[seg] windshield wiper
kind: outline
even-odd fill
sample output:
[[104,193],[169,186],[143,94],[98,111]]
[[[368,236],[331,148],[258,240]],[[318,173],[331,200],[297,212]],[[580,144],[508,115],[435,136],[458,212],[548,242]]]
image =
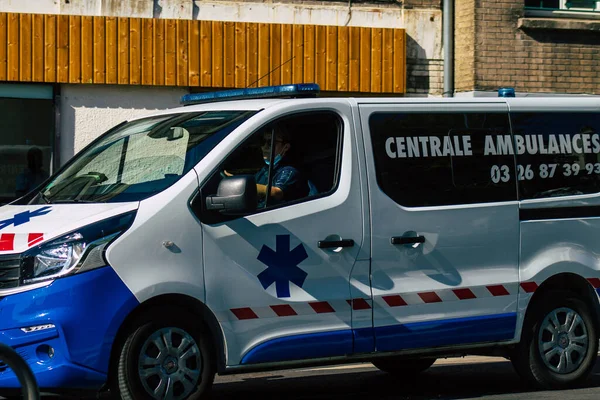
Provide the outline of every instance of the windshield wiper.
[[46,195],[42,194],[44,193],[40,191],[39,194],[40,198],[47,204],[51,204],[50,200],[49,199]]

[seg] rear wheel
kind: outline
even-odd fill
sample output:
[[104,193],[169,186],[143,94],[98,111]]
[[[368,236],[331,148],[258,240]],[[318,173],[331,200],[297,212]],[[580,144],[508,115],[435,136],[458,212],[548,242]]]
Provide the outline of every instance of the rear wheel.
[[546,389],[563,388],[578,385],[587,377],[595,364],[598,350],[598,336],[596,326],[589,306],[574,293],[562,291],[552,291],[536,301],[523,327],[521,341],[512,354],[511,360],[517,372],[524,378],[538,387]]
[[174,313],[170,310],[161,310],[139,321],[138,328],[132,331],[126,340],[121,350],[117,372],[118,398],[125,400],[155,399],[194,400],[203,398],[210,390],[214,377],[214,361],[206,335],[198,326],[200,322],[197,317],[184,313]]
[[393,357],[387,357],[372,361],[373,365],[382,371],[391,374],[401,376],[407,376],[416,375],[428,369],[436,360],[435,358],[423,359],[405,359]]

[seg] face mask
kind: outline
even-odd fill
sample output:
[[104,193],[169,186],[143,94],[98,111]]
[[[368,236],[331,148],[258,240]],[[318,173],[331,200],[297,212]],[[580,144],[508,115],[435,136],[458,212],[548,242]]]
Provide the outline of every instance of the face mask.
[[[274,166],[278,164],[282,157],[280,154],[277,154],[274,160]],[[268,159],[264,159],[266,165],[268,165],[270,164],[270,160]]]

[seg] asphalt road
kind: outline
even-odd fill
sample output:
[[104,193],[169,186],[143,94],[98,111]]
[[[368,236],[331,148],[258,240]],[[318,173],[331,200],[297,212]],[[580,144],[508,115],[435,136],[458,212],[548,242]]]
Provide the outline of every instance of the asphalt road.
[[468,357],[469,358],[439,360],[428,370],[415,379],[403,381],[380,371],[368,364],[355,364],[343,366],[226,376],[216,377],[212,400],[228,400],[250,398],[286,400],[327,399],[361,400],[368,399],[388,400],[415,399],[525,399],[529,400],[540,399],[600,400],[600,361],[582,388],[560,391],[533,391],[523,383],[514,371],[510,362],[500,358]]
[[[369,364],[352,364],[348,365],[272,372],[222,376],[216,377],[211,400],[236,400],[254,398],[265,400],[362,400],[467,399],[502,400],[507,399],[548,400],[596,400],[600,399],[600,360],[582,388],[559,391],[534,391],[521,381],[508,361],[501,358],[475,357],[467,357],[442,360],[438,360],[430,369],[413,379],[405,381],[382,372]],[[42,398],[46,400],[66,399],[65,397],[45,394]],[[80,400],[80,396],[72,396],[69,400]]]

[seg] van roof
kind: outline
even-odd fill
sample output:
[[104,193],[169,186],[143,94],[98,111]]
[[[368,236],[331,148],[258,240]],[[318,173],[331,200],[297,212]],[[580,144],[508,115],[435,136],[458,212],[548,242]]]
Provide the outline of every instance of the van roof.
[[368,104],[372,105],[383,104],[413,104],[422,105],[429,104],[433,105],[454,104],[507,104],[510,111],[564,111],[568,109],[575,111],[600,111],[600,96],[590,96],[583,95],[579,96],[549,96],[513,97],[462,97],[440,98],[412,98],[408,97],[398,98],[356,98],[357,104]]
[[277,103],[293,100],[294,99],[247,99],[243,100],[223,101],[184,106],[162,110],[153,114],[153,115],[188,112],[209,111],[219,111],[223,110],[236,111],[257,111],[266,108],[268,108]]
[[563,111],[568,108],[577,111],[600,111],[600,96],[533,96],[531,97],[517,97],[513,98],[499,97],[453,97],[449,98],[433,97],[424,98],[414,97],[332,97],[296,98],[249,99],[213,102],[194,105],[182,106],[153,112],[152,115],[192,112],[225,110],[232,111],[240,110],[257,111],[292,102],[299,104],[326,102],[342,102],[346,104],[353,102],[359,105],[396,104],[431,105],[454,104],[507,104],[511,111]]

